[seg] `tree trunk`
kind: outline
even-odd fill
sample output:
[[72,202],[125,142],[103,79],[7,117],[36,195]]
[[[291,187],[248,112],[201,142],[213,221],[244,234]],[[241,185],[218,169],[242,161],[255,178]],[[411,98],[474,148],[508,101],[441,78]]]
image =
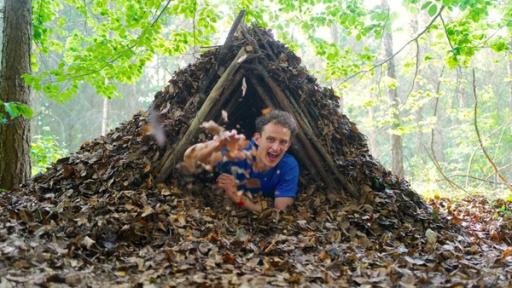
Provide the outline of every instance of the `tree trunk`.
[[102,115],[101,128],[101,134],[102,136],[106,135],[106,134],[108,130],[108,117],[109,103],[108,98],[104,98],[103,103]]
[[[376,160],[377,159],[379,158],[379,152],[377,142],[377,133],[375,125],[375,109],[373,106],[368,109],[370,120],[370,122],[372,125],[369,131],[369,144],[370,152]],[[374,96],[372,97],[376,97],[378,96]]]
[[[31,50],[32,26],[32,5],[31,0],[5,0],[4,15],[2,57],[0,75],[0,96],[2,101],[7,102],[18,102],[29,104],[30,98],[30,89],[25,84],[22,78],[23,74],[31,72],[30,60]],[[0,125],[0,188],[5,189],[10,189],[26,181],[30,176],[31,171],[30,156],[30,125],[29,120],[22,117],[17,117],[4,125]]]
[[[508,61],[508,65],[507,67],[509,80],[510,79],[512,78],[512,59],[510,60]],[[509,107],[509,111],[511,111],[512,113],[512,84],[511,84],[509,88],[510,93],[509,96],[509,104],[508,102]],[[512,48],[512,41],[509,42],[509,47]],[[510,59],[510,55],[511,53],[509,51],[509,59]]]
[[[403,159],[402,136],[393,133],[391,135],[391,149],[392,155],[391,159],[392,163],[392,172],[396,175],[400,177],[404,176]],[[400,121],[399,100],[398,93],[396,88],[388,88],[388,92],[390,105],[390,110],[392,121],[391,129],[396,130],[400,125]],[[387,59],[393,56],[393,40],[390,26],[388,28],[384,34],[384,38],[385,58]],[[387,64],[387,76],[392,79],[396,79],[395,64],[392,57]],[[389,6],[387,0],[382,0],[382,5],[384,10],[389,10]]]
[[[417,156],[422,155],[424,143],[423,142],[423,138],[424,134],[421,128],[421,123],[423,120],[423,104],[417,108],[414,114],[415,123],[417,128],[416,135],[415,150]],[[420,16],[416,13],[412,21],[413,35],[417,35],[419,28]],[[416,64],[419,68],[421,63],[420,59],[422,59],[421,55],[421,51],[423,51],[423,48],[419,41],[417,42],[418,48],[416,59],[417,63]],[[421,83],[421,81],[417,81],[418,82],[414,84],[420,92],[424,88]],[[418,75],[420,75],[420,70],[418,67]],[[411,94],[415,91],[411,90]]]
[[[339,44],[339,31],[338,26],[335,22],[333,25],[332,23],[330,30],[331,34],[331,38],[332,42],[333,43],[338,46]],[[339,100],[339,108],[341,113],[345,112],[344,111],[344,99],[342,95],[340,95]],[[333,77],[330,84],[333,89],[338,85],[337,80]]]

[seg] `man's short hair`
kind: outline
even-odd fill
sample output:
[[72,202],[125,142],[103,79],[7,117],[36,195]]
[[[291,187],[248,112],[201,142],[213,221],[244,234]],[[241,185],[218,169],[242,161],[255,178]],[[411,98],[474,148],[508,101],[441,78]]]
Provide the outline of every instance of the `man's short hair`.
[[288,129],[291,133],[292,138],[296,134],[298,130],[298,126],[296,121],[293,116],[289,113],[285,111],[277,110],[273,110],[265,115],[261,116],[257,118],[255,124],[256,128],[256,132],[262,133],[263,127],[270,123],[274,123],[284,127]]

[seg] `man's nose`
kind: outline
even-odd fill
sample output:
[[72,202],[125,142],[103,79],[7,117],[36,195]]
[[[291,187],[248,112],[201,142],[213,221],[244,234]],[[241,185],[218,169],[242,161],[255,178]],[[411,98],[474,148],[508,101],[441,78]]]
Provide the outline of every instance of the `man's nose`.
[[279,150],[281,147],[279,143],[277,142],[276,142],[272,144],[271,147],[273,150]]

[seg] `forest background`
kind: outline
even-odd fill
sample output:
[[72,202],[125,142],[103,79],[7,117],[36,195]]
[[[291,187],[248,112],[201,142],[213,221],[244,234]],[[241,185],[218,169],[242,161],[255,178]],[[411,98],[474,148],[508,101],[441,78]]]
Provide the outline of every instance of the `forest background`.
[[5,123],[18,116],[30,117],[32,142],[31,146],[32,174],[42,173],[55,160],[77,150],[82,143],[105,134],[138,111],[147,109],[157,91],[164,87],[175,71],[195,61],[205,49],[222,43],[232,22],[241,9],[246,9],[246,23],[256,23],[272,30],[276,38],[286,44],[298,55],[311,74],[318,78],[322,86],[332,87],[339,97],[340,107],[367,137],[372,154],[396,174],[410,181],[414,189],[425,196],[446,195],[456,198],[475,193],[496,197],[512,197],[507,187],[512,179],[512,60],[512,1],[460,0],[427,1],[413,0],[352,1],[348,0],[277,0],[273,1],[193,0],[174,1],[144,0],[50,0],[32,0],[33,20],[32,74],[24,78],[32,88],[30,109],[17,103],[0,102],[4,112],[0,120]]

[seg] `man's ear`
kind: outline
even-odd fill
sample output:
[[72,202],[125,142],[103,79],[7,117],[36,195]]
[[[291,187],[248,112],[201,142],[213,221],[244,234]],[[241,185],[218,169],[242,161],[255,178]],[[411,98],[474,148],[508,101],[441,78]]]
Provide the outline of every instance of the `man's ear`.
[[255,132],[253,135],[253,138],[257,145],[258,144],[259,146],[259,141],[261,138],[261,134],[259,132]]
[[288,142],[288,147],[287,145],[286,152],[292,145],[292,140],[291,138]]

